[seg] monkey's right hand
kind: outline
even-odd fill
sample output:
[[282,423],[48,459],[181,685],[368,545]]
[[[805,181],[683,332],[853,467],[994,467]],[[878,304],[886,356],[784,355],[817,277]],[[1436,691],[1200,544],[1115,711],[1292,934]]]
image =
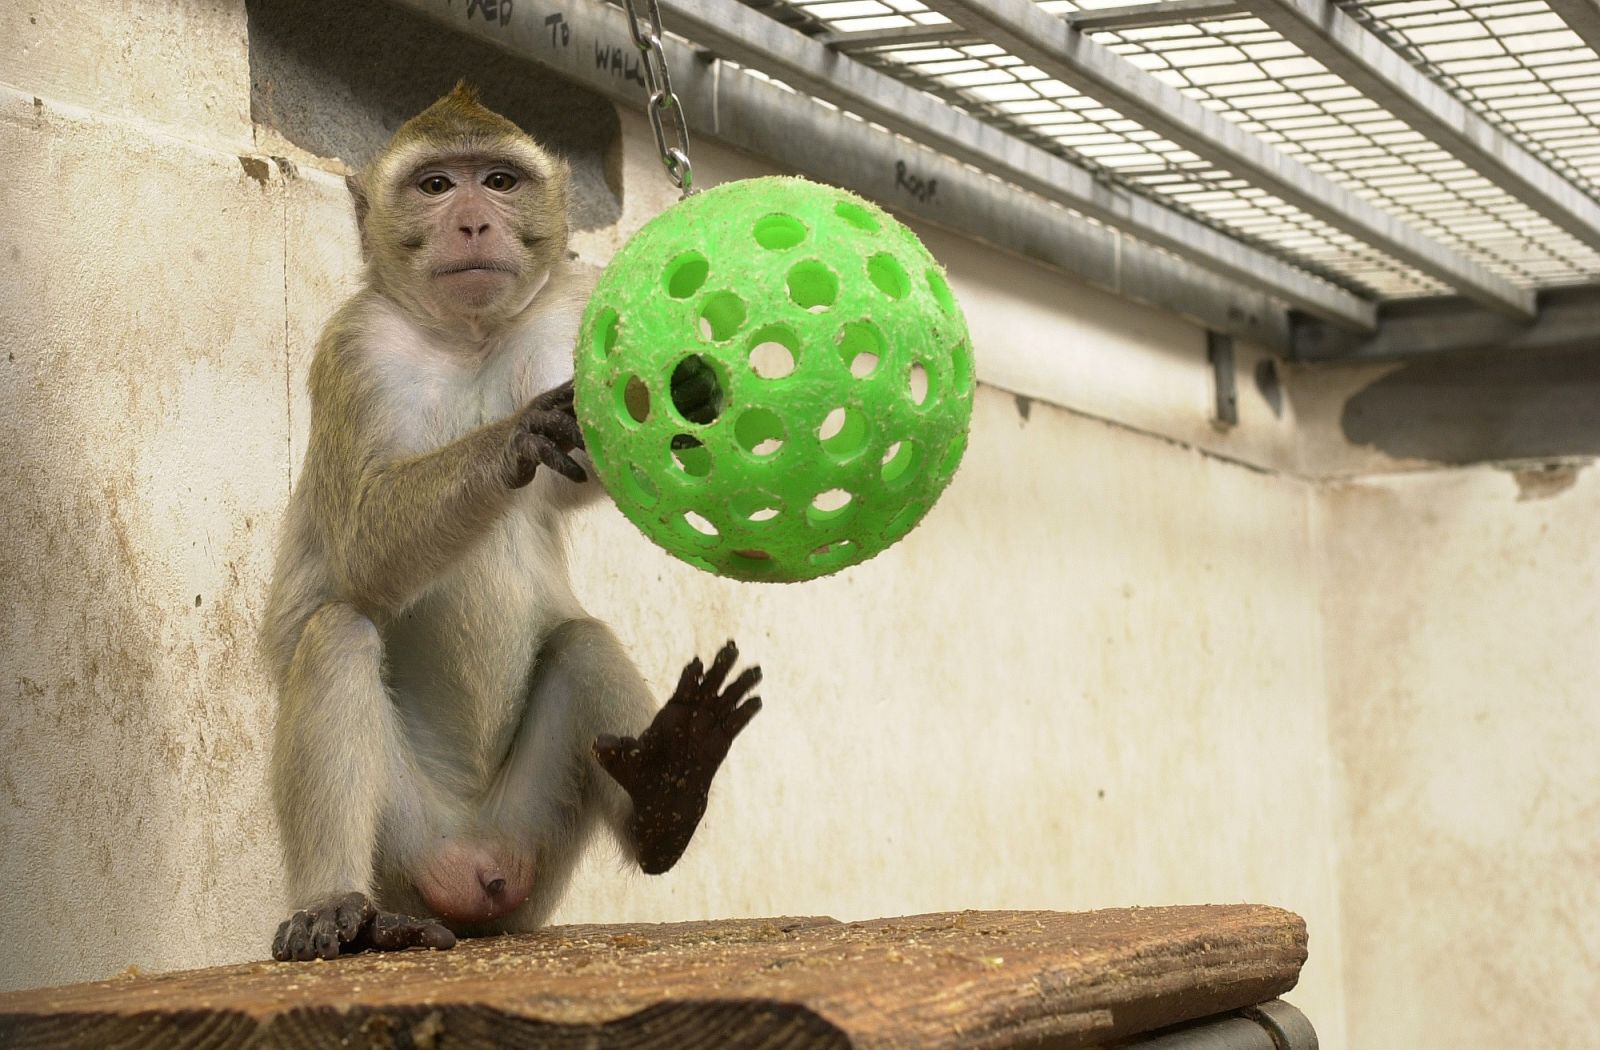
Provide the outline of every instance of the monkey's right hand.
[[442,950],[453,947],[456,942],[455,934],[437,922],[378,910],[365,894],[352,892],[325,905],[297,912],[279,926],[272,948],[273,959],[280,961],[303,961],[315,958],[328,959],[369,950],[386,951],[420,947]]
[[585,449],[583,438],[576,420],[573,398],[573,381],[569,381],[534,398],[515,417],[508,444],[508,471],[506,480],[509,487],[520,488],[531,482],[539,466],[545,466],[576,482],[587,481],[587,473],[568,453],[574,449]]

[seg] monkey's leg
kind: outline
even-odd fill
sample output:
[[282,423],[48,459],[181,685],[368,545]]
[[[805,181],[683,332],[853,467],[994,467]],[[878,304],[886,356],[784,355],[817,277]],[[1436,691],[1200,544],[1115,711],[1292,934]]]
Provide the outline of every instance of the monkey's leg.
[[594,741],[593,752],[600,764],[631,798],[632,806],[626,825],[627,838],[633,843],[641,869],[648,874],[659,874],[671,868],[687,846],[705,810],[712,781],[734,739],[761,708],[761,698],[748,695],[761,679],[760,667],[749,667],[730,684],[724,685],[739,653],[730,640],[706,669],[697,657],[686,666],[674,693],[639,737],[603,735]]
[[343,951],[414,946],[449,947],[455,940],[442,926],[378,912],[369,899],[379,823],[386,806],[398,820],[416,819],[415,781],[403,771],[410,750],[382,681],[382,643],[376,627],[349,604],[329,603],[312,615],[302,631],[280,700],[272,764],[273,795],[284,846],[289,896],[299,911],[280,926],[272,951],[277,959],[332,958]]
[[542,923],[557,904],[583,846],[597,820],[610,824],[631,856],[637,856],[626,830],[632,803],[616,783],[597,768],[590,749],[602,733],[636,731],[650,723],[656,704],[614,633],[593,618],[562,622],[546,636],[537,655],[525,711],[507,758],[484,805],[484,822],[511,840],[521,841],[535,864],[529,898],[500,924],[508,930],[532,929]]

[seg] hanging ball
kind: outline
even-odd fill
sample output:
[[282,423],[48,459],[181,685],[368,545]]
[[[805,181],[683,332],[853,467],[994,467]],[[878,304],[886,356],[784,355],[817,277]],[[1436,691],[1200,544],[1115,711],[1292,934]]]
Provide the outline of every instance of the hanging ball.
[[910,532],[950,481],[964,453],[975,387],[968,329],[941,268],[912,232],[881,209],[848,192],[795,178],[769,177],[729,183],[689,198],[652,220],[618,252],[598,283],[580,329],[575,386],[577,416],[599,477],[623,513],[657,544],[695,566],[740,580],[793,582],[822,576],[872,557]]

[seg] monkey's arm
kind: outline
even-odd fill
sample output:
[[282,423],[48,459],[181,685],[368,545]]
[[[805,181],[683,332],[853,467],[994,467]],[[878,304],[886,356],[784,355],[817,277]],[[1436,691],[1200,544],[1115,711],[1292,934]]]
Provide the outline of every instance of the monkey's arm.
[[342,591],[361,608],[399,609],[483,533],[510,506],[513,491],[529,483],[541,464],[579,482],[587,476],[567,453],[583,444],[573,413],[570,382],[537,397],[515,416],[481,427],[434,452],[388,461],[353,439],[332,458],[365,463],[355,474],[332,524],[335,565]]
[[761,708],[760,697],[744,698],[762,679],[759,667],[749,667],[725,691],[722,686],[739,653],[731,640],[717,655],[708,671],[697,657],[684,670],[675,693],[640,737],[600,736],[593,745],[596,759],[630,796],[633,808],[625,830],[643,872],[658,875],[672,868],[686,848],[706,808],[710,785],[732,742]]

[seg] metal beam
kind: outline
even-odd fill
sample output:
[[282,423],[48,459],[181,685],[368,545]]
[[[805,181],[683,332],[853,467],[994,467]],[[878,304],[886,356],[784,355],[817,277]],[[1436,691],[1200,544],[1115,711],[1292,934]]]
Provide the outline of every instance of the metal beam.
[[[1501,188],[1589,246],[1600,250],[1600,203],[1531,154],[1410,63],[1404,56],[1328,0],[1242,0],[1243,4],[1267,24],[1362,93]],[[1593,10],[1593,2],[1581,4]]]
[[[691,131],[770,160],[776,166],[854,190],[912,221],[923,221],[1006,251],[1113,293],[1190,318],[1202,327],[1226,333],[1282,355],[1289,350],[1289,324],[1281,299],[1122,234],[935,151],[769,81],[702,58],[694,48],[668,36],[664,46]],[[549,68],[638,112],[647,97],[638,78],[637,58],[622,11],[599,0],[518,0],[509,22],[488,21],[454,0],[391,0],[451,28]]]
[[1533,293],[1425,235],[1274,147],[1085,36],[1082,32],[1028,0],[924,0],[929,7],[1065,83],[1238,176],[1242,176],[1302,210],[1437,279],[1478,302],[1520,319],[1533,316]]
[[846,53],[882,47],[916,45],[945,45],[968,44],[979,42],[977,37],[952,23],[928,26],[907,26],[855,32],[832,32],[816,38],[822,43]]
[[671,28],[720,55],[781,79],[798,90],[826,100],[1031,191],[1277,297],[1302,310],[1363,331],[1373,326],[1374,304],[1308,272],[1155,201],[1100,180],[1087,171],[785,27],[733,0],[662,0]]
[[1247,14],[1236,0],[1161,0],[1156,2],[1069,12],[1063,16],[1074,27],[1085,33],[1151,28],[1236,17]]
[[1393,360],[1452,353],[1492,352],[1506,354],[1570,350],[1600,351],[1600,284],[1544,291],[1538,296],[1539,318],[1531,324],[1519,324],[1458,297],[1434,297],[1394,301],[1380,306],[1378,332],[1361,337],[1312,319],[1297,320],[1292,331],[1292,359],[1310,362],[1343,362]]
[[1568,27],[1574,32],[1593,50],[1600,53],[1600,0],[1548,0],[1550,8],[1567,23]]

